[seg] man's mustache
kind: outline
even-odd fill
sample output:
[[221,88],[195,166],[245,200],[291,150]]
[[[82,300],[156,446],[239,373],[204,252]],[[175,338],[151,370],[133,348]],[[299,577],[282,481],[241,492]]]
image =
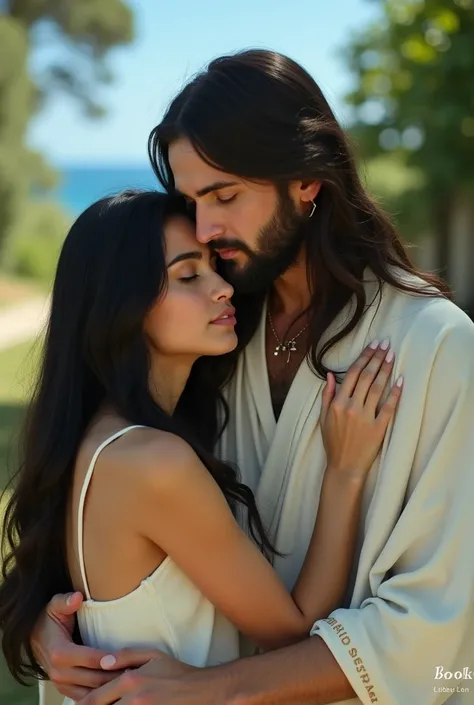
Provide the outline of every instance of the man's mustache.
[[209,246],[212,251],[230,249],[234,249],[242,252],[251,257],[254,254],[250,248],[246,244],[241,241],[235,239],[231,239],[217,238],[219,239],[214,239],[209,242]]

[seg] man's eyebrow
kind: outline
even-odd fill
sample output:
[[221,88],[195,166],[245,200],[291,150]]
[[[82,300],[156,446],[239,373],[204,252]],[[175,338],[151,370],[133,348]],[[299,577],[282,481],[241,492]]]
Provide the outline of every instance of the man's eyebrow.
[[[200,189],[196,193],[196,197],[202,197],[214,191],[224,188],[232,186],[237,185],[237,182],[218,181]],[[178,190],[177,191],[179,195],[183,196],[185,198],[189,198],[191,197]]]
[[202,252],[196,251],[190,251],[192,252],[187,252],[179,254],[167,265],[168,268],[177,263],[184,260],[193,259],[202,260]]

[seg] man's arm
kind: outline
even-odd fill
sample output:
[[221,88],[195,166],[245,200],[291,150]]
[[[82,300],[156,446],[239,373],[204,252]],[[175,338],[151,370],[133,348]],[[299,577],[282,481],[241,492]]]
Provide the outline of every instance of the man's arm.
[[319,637],[312,637],[289,647],[229,664],[229,674],[222,673],[225,701],[226,705],[312,705],[323,705],[345,700],[355,697],[354,690],[326,644]]
[[[474,659],[474,562],[473,558],[474,514],[472,503],[474,492],[474,325],[458,309],[451,310],[445,318],[442,302],[426,308],[415,322],[415,330],[407,338],[402,353],[405,392],[385,458],[371,516],[374,520],[368,527],[373,547],[377,546],[376,527],[383,529],[384,520],[392,527],[388,536],[374,551],[376,557],[367,576],[371,591],[357,609],[337,609],[328,618],[317,622],[312,631],[323,639],[341,666],[363,703],[440,705],[451,695],[440,686],[450,684],[436,678],[439,669],[460,674]],[[469,689],[473,695],[472,679],[454,684]],[[405,497],[399,490],[405,486]]]

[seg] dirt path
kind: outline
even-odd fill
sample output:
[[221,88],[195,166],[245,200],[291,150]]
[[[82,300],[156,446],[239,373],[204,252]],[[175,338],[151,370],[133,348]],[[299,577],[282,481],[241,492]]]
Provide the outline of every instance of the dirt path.
[[38,297],[6,308],[0,309],[0,350],[5,349],[35,338],[41,333],[45,326],[49,308],[49,298],[45,297]]

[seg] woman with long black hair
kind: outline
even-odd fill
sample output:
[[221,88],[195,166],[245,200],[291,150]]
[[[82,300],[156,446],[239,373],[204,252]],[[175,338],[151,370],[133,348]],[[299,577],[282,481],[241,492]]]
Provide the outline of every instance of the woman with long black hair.
[[[304,638],[317,618],[326,615],[342,600],[349,574],[364,481],[385,435],[402,389],[396,385],[375,415],[393,366],[393,353],[376,343],[366,348],[337,392],[334,375],[330,375],[322,398],[321,427],[327,453],[327,465],[316,524],[303,567],[291,595],[272,569],[271,558],[276,554],[249,488],[239,482],[236,470],[211,454],[227,416],[220,390],[232,370],[238,343],[232,287],[218,274],[211,250],[196,241],[194,224],[183,201],[156,192],[129,192],[96,203],[79,217],[65,240],[57,269],[40,376],[24,429],[22,461],[6,513],[3,540],[7,548],[0,591],[0,626],[4,654],[13,675],[20,680],[28,675],[45,676],[29,645],[33,628],[46,603],[54,592],[80,591],[86,598],[78,616],[81,636],[85,644],[111,650],[127,646],[157,647],[196,667],[237,659],[239,629],[260,648],[271,649]],[[338,396],[350,388],[351,409],[348,415]],[[246,341],[245,321],[239,334],[241,347]]]

